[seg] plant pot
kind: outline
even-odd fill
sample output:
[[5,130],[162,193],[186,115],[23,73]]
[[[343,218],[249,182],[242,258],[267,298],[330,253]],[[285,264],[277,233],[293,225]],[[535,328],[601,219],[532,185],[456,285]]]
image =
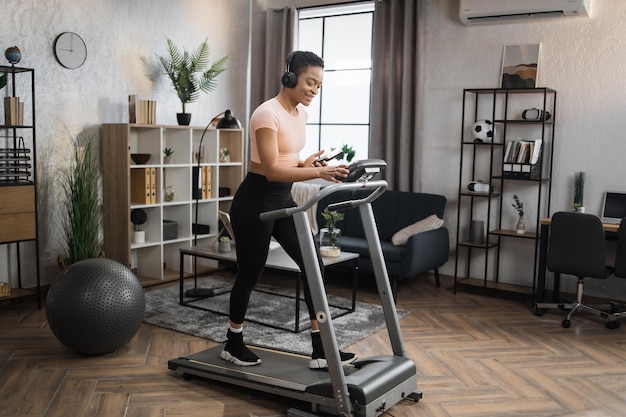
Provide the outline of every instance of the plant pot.
[[141,230],[141,231],[136,230],[134,231],[133,232],[133,243],[144,243],[145,241],[145,231]]
[[171,156],[164,156],[163,160],[163,164],[170,164],[171,162]]
[[191,118],[191,113],[177,113],[177,118],[178,124],[182,126],[186,126],[190,124]]
[[218,243],[218,252],[224,253],[226,252],[230,252],[231,248],[231,246],[230,241],[226,242],[220,241]]

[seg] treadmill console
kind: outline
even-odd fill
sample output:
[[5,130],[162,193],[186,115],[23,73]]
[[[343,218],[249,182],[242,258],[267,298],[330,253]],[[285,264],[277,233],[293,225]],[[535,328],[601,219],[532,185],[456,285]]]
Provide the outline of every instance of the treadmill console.
[[360,181],[362,182],[371,180],[378,174],[384,172],[387,164],[383,159],[366,159],[357,161],[349,165],[349,175],[345,178],[339,178],[345,182],[356,182]]

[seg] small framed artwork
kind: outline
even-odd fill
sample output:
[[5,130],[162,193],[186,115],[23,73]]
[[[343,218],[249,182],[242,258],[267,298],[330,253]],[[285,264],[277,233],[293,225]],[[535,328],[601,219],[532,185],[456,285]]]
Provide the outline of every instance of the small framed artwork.
[[504,48],[502,61],[501,88],[535,88],[537,85],[537,79],[541,44],[518,44],[516,45],[505,45]]

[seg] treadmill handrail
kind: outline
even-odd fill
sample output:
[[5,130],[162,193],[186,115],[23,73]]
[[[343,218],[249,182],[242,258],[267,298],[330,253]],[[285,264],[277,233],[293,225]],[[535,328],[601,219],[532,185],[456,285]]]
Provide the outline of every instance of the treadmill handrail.
[[329,205],[329,210],[338,211],[356,207],[360,205],[373,201],[377,198],[387,189],[388,185],[385,180],[375,180],[375,181],[340,183],[330,185],[321,189],[311,198],[299,206],[279,209],[261,213],[259,217],[263,221],[271,220],[290,216],[297,212],[305,211],[325,197],[336,192],[343,190],[364,189],[376,189],[371,194],[361,199],[335,203]]

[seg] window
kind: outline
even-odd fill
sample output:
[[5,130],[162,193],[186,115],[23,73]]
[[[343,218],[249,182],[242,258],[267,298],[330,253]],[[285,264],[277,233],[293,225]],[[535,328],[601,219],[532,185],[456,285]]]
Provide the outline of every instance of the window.
[[325,60],[325,71],[323,85],[317,98],[308,108],[309,118],[307,126],[307,144],[300,156],[305,157],[321,149],[341,148],[345,143],[355,150],[355,159],[367,159],[369,152],[370,112],[372,52],[372,36],[374,5],[372,1],[344,5],[313,8],[299,10],[299,22],[298,49],[313,51]]

